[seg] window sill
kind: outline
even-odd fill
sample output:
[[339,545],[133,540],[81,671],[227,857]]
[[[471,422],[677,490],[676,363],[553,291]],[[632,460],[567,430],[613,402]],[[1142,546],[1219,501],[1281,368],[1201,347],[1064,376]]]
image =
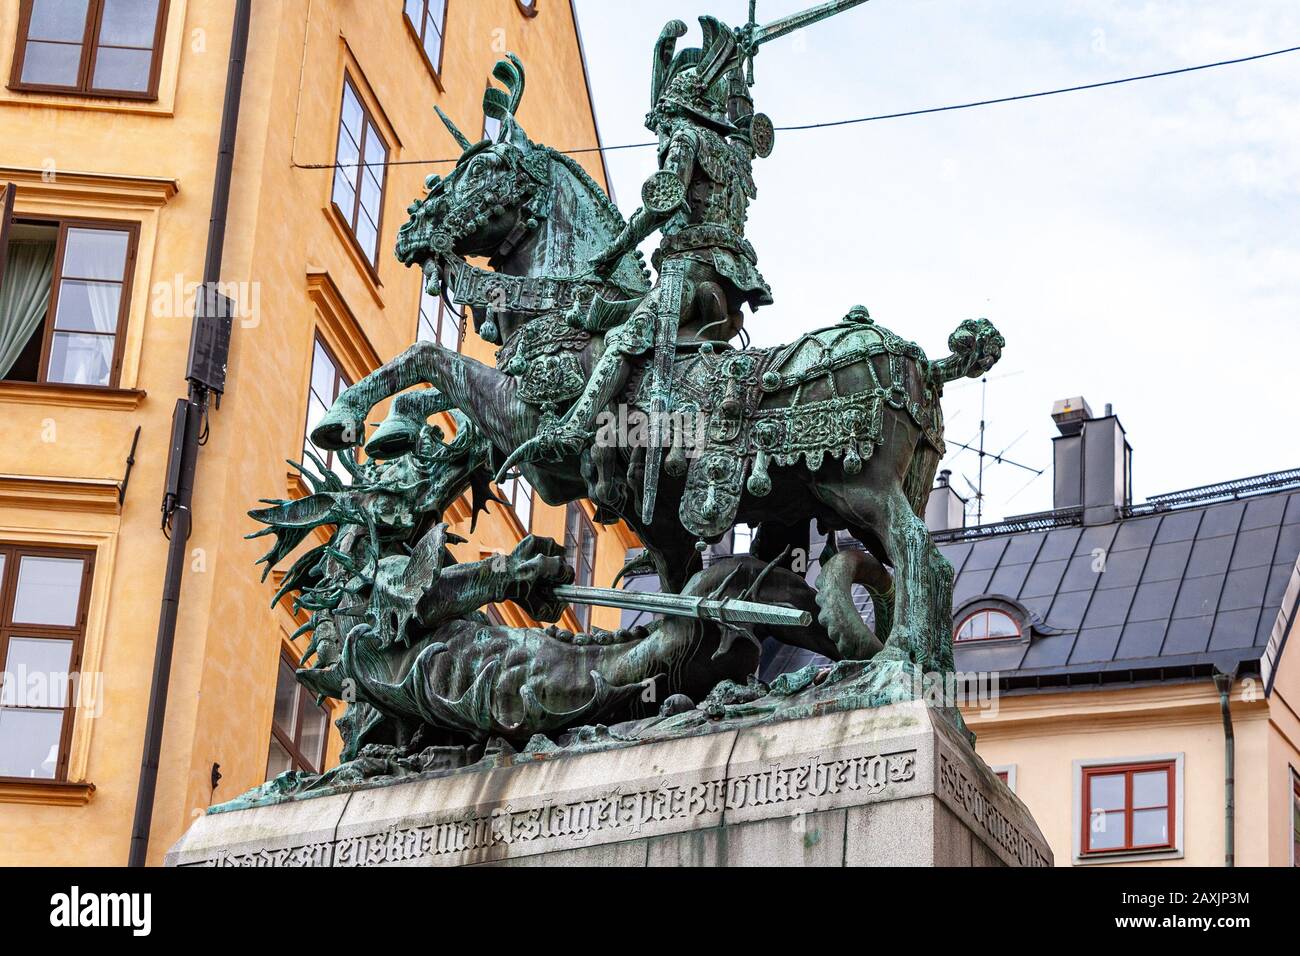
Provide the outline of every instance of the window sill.
[[60,384],[8,381],[0,381],[0,403],[67,406],[129,411],[137,409],[147,394],[144,390]]
[[335,232],[339,237],[346,251],[363,277],[365,285],[379,307],[383,309],[385,305],[381,292],[383,284],[376,267],[366,257],[349,225],[332,200],[324,208],[325,214]]
[[1075,856],[1073,860],[1074,865],[1079,866],[1125,863],[1139,863],[1184,858],[1184,851],[1180,848],[1169,848],[1160,850],[1135,850],[1091,853],[1086,855]]
[[47,780],[9,779],[0,778],[0,803],[57,806],[84,806],[89,802],[97,787],[92,783],[75,783]]
[[167,117],[174,116],[174,109],[162,104],[158,95],[136,95],[99,93],[51,88],[41,88],[10,84],[4,88],[9,95],[0,99],[0,105],[15,107],[35,107]]

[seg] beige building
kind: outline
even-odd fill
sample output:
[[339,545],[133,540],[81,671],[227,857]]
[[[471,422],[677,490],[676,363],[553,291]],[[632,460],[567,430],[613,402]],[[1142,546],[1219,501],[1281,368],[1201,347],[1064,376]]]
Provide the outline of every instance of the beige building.
[[1057,865],[1192,865],[1295,866],[1300,860],[1300,665],[1286,649],[1300,598],[1300,471],[1286,472],[1164,495],[1135,506],[1130,499],[1128,443],[1116,416],[1095,416],[1077,399],[1078,414],[1056,415],[1062,434],[1055,440],[1055,510],[976,528],[945,525],[945,516],[962,514],[946,481],[935,490],[929,516],[941,549],[955,567],[954,621],[957,669],[982,690],[964,710],[981,755],[1026,803],[1052,846]]
[[[6,675],[0,718],[0,864],[126,864],[137,803],[169,544],[159,526],[176,402],[186,394],[196,288],[217,251],[221,291],[234,300],[234,322],[224,394],[204,415],[189,538],[184,542],[174,646],[147,856],[155,863],[195,815],[290,766],[318,769],[337,759],[336,714],[298,692],[292,678],[298,621],[287,607],[270,608],[276,577],[262,583],[255,564],[265,542],[241,540],[256,527],[245,514],[258,500],[304,493],[286,459],[301,459],[307,428],[338,391],[423,335],[490,362],[492,349],[421,291],[421,278],[391,256],[396,231],[427,176],[460,151],[432,111],[437,103],[471,133],[485,127],[480,103],[494,63],[507,49],[521,56],[531,79],[520,117],[535,139],[571,149],[598,144],[577,23],[568,0],[288,0],[251,4],[223,242],[206,241],[220,185],[222,123],[239,9],[235,0],[0,0],[0,113],[6,271],[0,281],[0,566],[0,655]],[[510,550],[529,530],[570,542],[584,578],[606,585],[634,542],[624,529],[593,526],[588,509],[549,508],[516,483],[502,490],[515,507],[483,522],[459,559]],[[583,153],[587,171],[605,183],[600,153]],[[596,611],[593,623],[615,625],[617,613]],[[516,624],[527,620],[507,605],[496,612]],[[468,536],[465,507],[453,529]]]

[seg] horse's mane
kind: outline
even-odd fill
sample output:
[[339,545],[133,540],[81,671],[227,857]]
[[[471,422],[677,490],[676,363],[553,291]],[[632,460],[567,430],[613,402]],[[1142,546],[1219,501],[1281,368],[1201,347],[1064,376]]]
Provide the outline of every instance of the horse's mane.
[[553,161],[557,162],[570,172],[596,199],[596,207],[608,226],[612,227],[616,235],[626,224],[626,219],[607,193],[582,165],[570,156],[551,147],[541,146],[550,156]]

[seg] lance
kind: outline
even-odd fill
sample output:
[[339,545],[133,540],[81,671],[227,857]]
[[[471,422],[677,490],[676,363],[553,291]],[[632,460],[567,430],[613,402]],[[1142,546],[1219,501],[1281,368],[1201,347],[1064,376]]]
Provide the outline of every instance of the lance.
[[809,9],[786,16],[762,26],[756,24],[756,1],[751,0],[749,22],[724,38],[710,50],[705,61],[698,68],[698,75],[707,86],[742,62],[749,61],[749,83],[753,85],[752,64],[754,55],[760,46],[860,5],[867,0],[830,0]]
[[812,614],[792,607],[735,599],[716,599],[650,592],[639,592],[561,584],[552,589],[555,596],[568,602],[698,619],[723,624],[757,624],[804,627],[811,625]]

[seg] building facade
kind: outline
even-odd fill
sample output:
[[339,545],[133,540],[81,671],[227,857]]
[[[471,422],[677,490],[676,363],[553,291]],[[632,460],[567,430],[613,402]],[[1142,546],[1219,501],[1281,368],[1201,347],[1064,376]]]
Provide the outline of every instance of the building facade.
[[1112,410],[1095,417],[1082,398],[1056,404],[1054,510],[972,529],[945,523],[955,492],[943,481],[933,494],[929,516],[939,548],[953,565],[955,660],[971,691],[963,711],[977,738],[977,751],[1026,803],[1052,846],[1057,865],[1296,866],[1300,859],[1300,666],[1286,649],[1300,598],[1300,471],[1276,473],[1131,502],[1130,445]]
[[[0,449],[0,655],[6,675],[0,722],[0,864],[125,864],[137,797],[168,543],[159,525],[175,403],[186,391],[195,291],[203,276],[230,62],[235,0],[3,0],[0,4],[0,116],[7,134],[0,155],[5,248],[0,255]],[[298,691],[291,674],[304,645],[290,640],[300,623],[288,605],[270,607],[278,574],[263,581],[254,564],[264,549],[246,512],[261,498],[295,498],[307,490],[286,460],[302,460],[307,431],[340,390],[423,336],[491,363],[492,351],[457,314],[421,292],[421,277],[391,256],[396,231],[429,176],[460,151],[433,112],[438,104],[466,130],[490,133],[480,105],[494,62],[508,50],[520,56],[532,79],[520,115],[535,139],[578,150],[599,144],[574,9],[567,0],[282,0],[253,5],[242,83],[220,280],[235,312],[225,392],[205,416],[147,858],[156,863],[195,815],[290,767],[324,768],[338,759],[337,716]],[[590,507],[548,508],[521,482],[500,489],[514,507],[497,509],[455,553],[461,561],[510,550],[529,532],[569,541],[582,576],[608,584],[633,541],[624,528],[593,525]],[[599,152],[579,155],[590,174],[607,184]],[[618,614],[596,609],[589,623],[616,627]],[[510,623],[529,623],[509,604],[492,611]],[[469,538],[466,506],[448,517]]]

